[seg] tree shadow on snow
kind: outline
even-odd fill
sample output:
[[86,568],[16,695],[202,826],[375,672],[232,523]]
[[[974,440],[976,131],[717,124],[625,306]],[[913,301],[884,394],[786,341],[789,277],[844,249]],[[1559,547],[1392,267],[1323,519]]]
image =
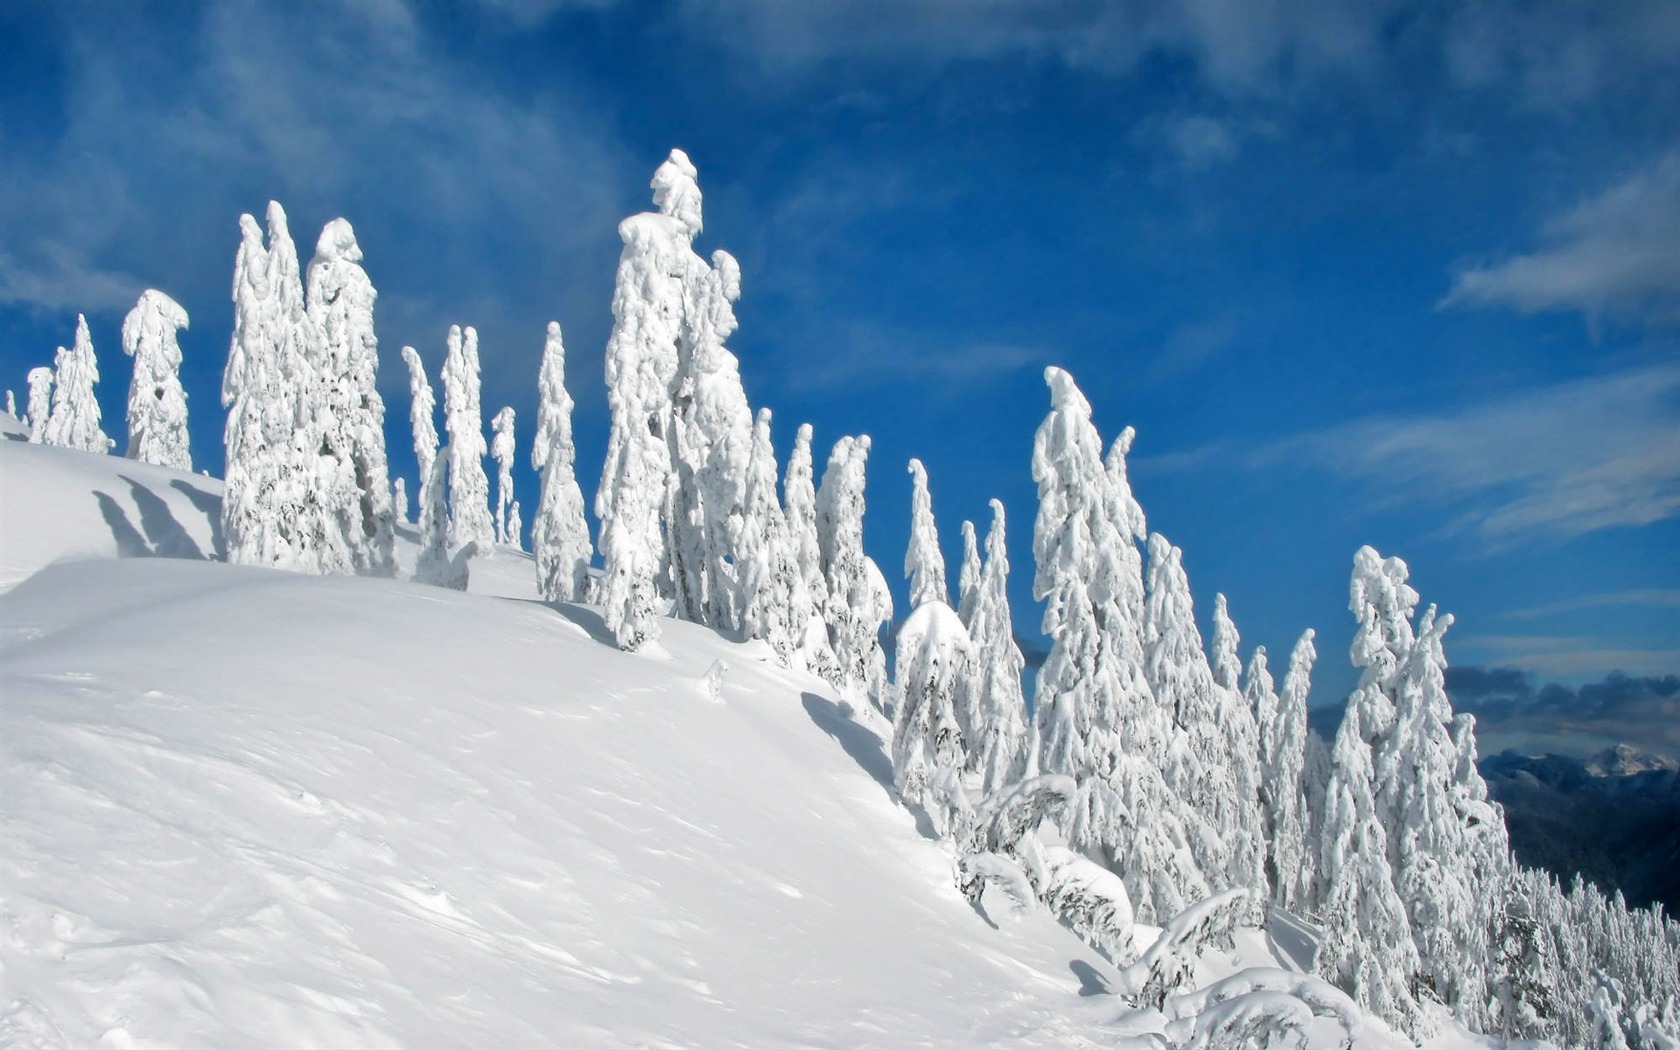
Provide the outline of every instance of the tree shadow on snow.
[[132,497],[140,513],[141,528],[151,545],[151,553],[157,557],[199,560],[204,560],[204,555],[197,544],[176,519],[166,503],[154,492],[125,475],[118,476],[130,486]]
[[[882,748],[881,741],[865,728],[842,714],[837,704],[828,699],[805,691],[801,696],[804,709],[815,724],[828,735],[837,740],[845,751],[866,772],[896,801],[896,795],[893,788],[893,771],[891,761]],[[918,814],[918,826],[923,821]]]
[[222,498],[195,487],[180,479],[170,481],[170,486],[183,494],[195,508],[206,516],[211,528],[212,550],[211,556],[218,560],[225,560],[226,556],[224,535],[222,528]]
[[1082,997],[1090,997],[1114,994],[1106,978],[1086,961],[1078,959],[1069,962],[1069,968],[1080,983],[1078,995]]
[[602,617],[599,613],[587,608],[571,604],[540,601],[536,603],[552,609],[581,628],[595,641],[617,649],[617,640],[613,634],[606,626]]
[[149,557],[153,553],[144,538],[130,521],[125,510],[114,498],[103,492],[95,490],[93,494],[99,503],[101,514],[110,528],[117,547],[119,557]]

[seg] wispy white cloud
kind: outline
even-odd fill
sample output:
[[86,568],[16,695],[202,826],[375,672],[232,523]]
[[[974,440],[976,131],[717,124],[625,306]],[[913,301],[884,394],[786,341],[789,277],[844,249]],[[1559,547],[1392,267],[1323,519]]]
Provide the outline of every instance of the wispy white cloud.
[[1367,487],[1373,508],[1401,501],[1446,506],[1452,517],[1447,530],[1467,534],[1491,545],[1563,539],[1610,527],[1636,527],[1680,516],[1680,366],[1667,364],[1543,387],[1438,414],[1403,417],[1375,417],[1242,450],[1221,444],[1139,461],[1156,469],[1180,471],[1225,466],[1262,470],[1303,463],[1355,480]]
[[1516,668],[1535,674],[1578,679],[1618,672],[1629,675],[1664,675],[1680,672],[1680,649],[1628,648],[1595,636],[1504,635],[1466,635],[1453,639],[1455,650],[1481,663]]
[[1443,306],[1503,306],[1527,313],[1551,310],[1580,311],[1592,316],[1611,314],[1642,316],[1661,322],[1680,322],[1680,153],[1671,153],[1653,165],[1546,223],[1541,232],[1542,249],[1458,273]]
[[798,390],[816,390],[836,386],[876,386],[923,380],[930,394],[949,393],[998,380],[1043,363],[1048,355],[1035,347],[995,342],[942,342],[924,333],[886,330],[855,323],[834,334],[826,353],[803,368],[789,374],[789,383]]
[[1680,589],[1662,589],[1658,588],[1586,595],[1533,607],[1508,611],[1503,615],[1515,619],[1538,619],[1590,609],[1637,606],[1663,608],[1680,608]]

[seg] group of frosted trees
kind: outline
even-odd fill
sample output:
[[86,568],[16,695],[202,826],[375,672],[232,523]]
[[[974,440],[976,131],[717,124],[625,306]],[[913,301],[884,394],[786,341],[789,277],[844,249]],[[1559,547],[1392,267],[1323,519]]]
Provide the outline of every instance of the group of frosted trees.
[[[146,290],[124,320],[121,331],[124,351],[135,360],[127,404],[128,438],[126,456],[137,461],[184,470],[191,470],[185,394],[179,376],[181,357],[177,333],[188,326],[187,312],[161,291]],[[78,315],[73,347],[58,347],[53,367],[36,367],[28,373],[27,409],[20,415],[11,392],[7,392],[7,410],[28,429],[28,441],[105,455],[116,443],[102,431],[101,409],[93,390],[100,376],[86,317]]]
[[[697,254],[703,202],[690,158],[674,150],[651,180],[655,210],[624,220],[605,372],[612,427],[596,499],[602,565],[596,576],[577,467],[560,325],[547,326],[530,463],[542,480],[531,536],[539,594],[547,601],[598,601],[617,644],[628,651],[652,646],[667,615],[707,625],[735,639],[762,639],[781,664],[826,678],[849,713],[887,741],[899,797],[953,845],[957,883],[976,900],[991,886],[1021,906],[1044,906],[1122,967],[1122,983],[1138,1001],[1158,1005],[1190,974],[1198,946],[1285,909],[1322,926],[1316,973],[1409,1035],[1428,1035],[1435,1002],[1479,1032],[1603,1047],[1672,1047],[1680,1025],[1680,925],[1580,884],[1570,890],[1513,862],[1500,813],[1477,772],[1473,718],[1454,714],[1445,690],[1447,616],[1419,606],[1404,563],[1364,547],[1355,556],[1349,603],[1359,628],[1350,656],[1362,675],[1331,745],[1306,728],[1315,632],[1300,636],[1278,685],[1262,646],[1242,665],[1238,631],[1220,594],[1203,644],[1181,551],[1148,525],[1128,479],[1129,427],[1104,449],[1089,403],[1066,371],[1046,369],[1051,408],[1034,439],[1033,589],[1051,645],[1029,709],[1009,602],[1004,506],[995,499],[984,543],[966,521],[954,595],[942,553],[925,466],[910,460],[909,612],[897,632],[893,682],[879,635],[894,613],[884,574],[862,546],[868,436],[840,437],[817,481],[810,425],[799,426],[783,472],[771,441],[771,411],[750,407],[731,350],[741,271],[729,253]],[[406,519],[408,490],[387,477],[371,285],[349,222],[328,222],[304,271],[278,204],[270,203],[265,233],[244,215],[234,281],[235,326],[223,387],[228,474],[223,516],[229,560],[315,572],[393,575],[393,521]],[[418,580],[464,589],[470,560],[521,541],[520,507],[513,500],[514,412],[501,409],[484,441],[477,331],[448,329],[440,406],[418,352],[405,345],[417,486]],[[188,469],[177,334],[188,318],[169,297],[148,290],[123,325],[124,349],[136,359],[129,401],[129,456]],[[86,322],[54,368],[30,372],[30,439],[104,453]],[[1242,1015],[1260,1031],[1272,1000],[1258,986]],[[1134,941],[1135,922],[1164,928],[1152,946]],[[484,460],[498,465],[493,506]],[[1328,992],[1291,990],[1322,1005]]]

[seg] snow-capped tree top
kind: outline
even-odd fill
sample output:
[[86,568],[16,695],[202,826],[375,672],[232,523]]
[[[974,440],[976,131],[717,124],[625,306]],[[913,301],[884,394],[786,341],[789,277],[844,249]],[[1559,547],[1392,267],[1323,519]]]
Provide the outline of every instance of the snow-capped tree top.
[[1411,648],[1414,638],[1411,616],[1419,599],[1418,592],[1407,584],[1408,570],[1406,563],[1398,557],[1382,558],[1371,546],[1362,546],[1356,554],[1350,586],[1350,608],[1359,624],[1350,654],[1354,666],[1366,669],[1375,684],[1384,685],[1389,682]]
[[284,317],[291,317],[304,311],[304,303],[301,266],[295,244],[290,234],[287,216],[279,202],[270,200],[267,208],[268,242],[268,261],[271,290]]
[[930,601],[918,606],[903,623],[898,636],[899,652],[925,650],[937,653],[940,664],[948,666],[955,654],[967,653],[971,647],[970,636],[957,614],[946,602]]
[[1287,700],[1293,701],[1297,696],[1304,710],[1307,693],[1310,688],[1310,676],[1316,659],[1315,630],[1307,627],[1293,648],[1280,695]]
[[162,356],[161,360],[171,367],[178,367],[181,362],[179,346],[174,337],[174,332],[189,328],[188,314],[174,299],[159,290],[147,289],[141,295],[135,307],[125,318],[122,329],[123,352],[132,357],[143,344],[154,345]]
[[326,262],[342,261],[356,263],[362,261],[363,255],[350,222],[343,217],[330,220],[323,229],[317,242],[316,255],[319,260]]
[[734,256],[725,250],[715,250],[712,256],[712,264],[724,298],[731,303],[739,301],[742,293],[742,281],[740,265]]
[[558,322],[550,321],[547,327],[545,345],[539,372],[539,405],[536,434],[533,442],[531,456],[533,468],[540,471],[548,466],[551,455],[557,453],[566,457],[565,463],[569,466],[574,455],[571,419],[574,403],[564,384],[565,353],[561,328]]
[[913,481],[911,537],[904,564],[905,575],[910,581],[910,605],[914,609],[931,600],[949,604],[944,561],[939,545],[931,504],[926,470],[919,459],[912,458],[907,467]]
[[1238,653],[1240,637],[1234,623],[1229,616],[1226,596],[1219,592],[1215,598],[1213,613],[1213,630],[1211,642],[1213,674],[1216,682],[1224,688],[1235,690],[1239,689],[1240,663]]
[[982,572],[975,527],[971,521],[963,520],[961,527],[963,552],[959,575],[958,594],[958,611],[965,624],[971,624],[978,595]]
[[697,182],[697,170],[682,149],[673,149],[668,158],[655,172],[650,185],[654,192],[653,200],[660,213],[677,221],[683,228],[689,241],[703,231],[702,198]]
[[1112,504],[1110,514],[1117,527],[1132,540],[1143,541],[1147,534],[1146,517],[1130,486],[1126,462],[1135,437],[1135,428],[1127,425],[1113,441],[1105,462],[1105,467],[1110,484]]

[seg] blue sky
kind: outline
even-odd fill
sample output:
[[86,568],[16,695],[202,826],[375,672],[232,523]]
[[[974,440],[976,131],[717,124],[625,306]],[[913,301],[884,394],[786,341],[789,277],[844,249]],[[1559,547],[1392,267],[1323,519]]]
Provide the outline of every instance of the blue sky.
[[[1181,547],[1203,619],[1222,590],[1245,637],[1282,659],[1303,626],[1321,631],[1321,701],[1348,685],[1346,576],[1361,542],[1408,559],[1423,596],[1458,615],[1448,654],[1456,663],[1519,667],[1541,680],[1680,673],[1680,4],[1137,3],[485,3],[470,4],[5,4],[0,20],[0,384],[19,391],[87,312],[101,358],[107,431],[119,433],[128,369],[116,335],[122,315],[148,285],[173,294],[194,318],[183,344],[196,461],[220,472],[218,388],[231,325],[230,283],[239,214],[281,200],[306,258],[320,225],[342,214],[356,226],[375,286],[393,466],[413,482],[401,344],[413,344],[436,372],[448,323],[480,328],[487,411],[511,403],[527,442],[545,322],[563,323],[578,411],[581,481],[592,491],[607,433],[601,371],[620,217],[649,207],[647,178],[672,145],[689,151],[706,195],[704,250],[728,248],[744,266],[736,350],[751,400],[774,409],[778,450],[809,420],[822,450],[844,433],[873,435],[867,543],[895,583],[908,531],[908,457],[924,459],[952,566],[963,517],[984,524],[992,495],[1009,506],[1018,620],[1036,634],[1030,600],[1033,430],[1048,408],[1042,366],[1066,366],[1089,395],[1105,438],[1136,425],[1132,479],[1152,525]],[[528,509],[536,481],[522,461],[517,482]]]

